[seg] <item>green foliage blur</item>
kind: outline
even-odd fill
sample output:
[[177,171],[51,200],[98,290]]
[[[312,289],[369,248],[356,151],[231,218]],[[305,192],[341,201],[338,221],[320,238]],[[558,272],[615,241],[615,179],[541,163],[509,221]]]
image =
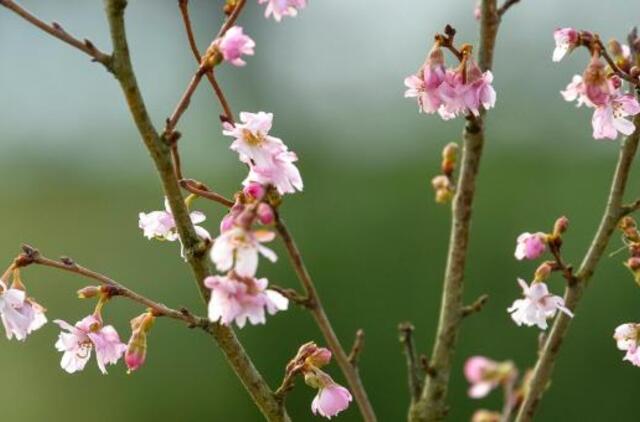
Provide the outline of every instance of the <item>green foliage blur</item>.
[[[449,22],[457,28],[459,41],[475,41],[477,26],[472,13],[475,0],[455,1],[314,0],[297,18],[277,23],[264,20],[256,0],[251,0],[240,23],[257,42],[256,54],[243,69],[223,69],[218,76],[235,110],[275,112],[274,132],[299,154],[306,191],[286,198],[282,211],[296,237],[341,341],[348,348],[358,327],[367,333],[359,370],[381,421],[403,421],[408,403],[405,369],[397,334],[398,322],[413,321],[419,351],[429,354],[437,320],[449,227],[449,208],[435,204],[429,180],[438,173],[441,147],[459,139],[463,121],[441,122],[437,117],[419,115],[412,100],[404,100],[402,80],[422,63],[433,34]],[[206,313],[177,245],[145,240],[137,227],[137,212],[162,208],[162,190],[112,77],[80,54],[42,34],[2,8],[0,18],[0,254],[7,266],[24,241],[52,256],[66,255],[172,307],[186,306],[201,315]],[[563,101],[558,93],[589,58],[580,50],[560,64],[551,64],[552,30],[560,26],[576,26],[623,39],[634,18],[628,1],[582,1],[524,0],[507,14],[499,35],[494,72],[499,101],[487,120],[487,141],[478,187],[466,281],[467,302],[486,292],[491,296],[485,310],[464,322],[450,387],[451,421],[467,421],[475,408],[500,409],[500,393],[478,402],[468,398],[461,368],[466,357],[477,354],[514,361],[523,374],[536,358],[538,329],[516,327],[505,310],[520,293],[516,277],[530,278],[537,264],[513,260],[515,237],[523,231],[550,230],[555,219],[564,214],[572,221],[563,246],[567,261],[579,264],[602,213],[620,142],[592,140],[589,113]],[[2,421],[258,421],[262,419],[210,338],[173,321],[158,321],[149,337],[148,362],[139,372],[128,376],[122,363],[102,377],[92,361],[81,374],[69,375],[59,368],[60,354],[53,348],[59,330],[51,323],[24,342],[0,341],[0,401]],[[604,258],[576,315],[537,420],[546,421],[633,420],[638,411],[635,399],[640,370],[624,362],[611,337],[617,324],[640,320],[640,291],[623,265],[624,253]],[[131,45],[138,76],[151,112],[158,126],[172,110],[195,68],[184,35],[175,1],[132,0],[128,11]],[[203,83],[179,127],[185,172],[229,196],[238,189],[245,172],[219,131],[219,110],[209,87]],[[304,341],[324,342],[308,314],[295,308],[270,318],[266,326],[248,326],[238,333],[270,385],[278,386],[286,363]],[[88,281],[49,269],[29,268],[22,274],[31,294],[48,308],[48,316],[74,322],[91,311],[93,303],[75,299],[75,291]],[[46,19],[60,21],[69,32],[90,38],[108,51],[108,36],[100,2],[24,0],[23,4]],[[194,22],[201,49],[207,46],[220,23],[220,1],[191,0]],[[294,421],[320,420],[309,413],[314,391],[300,383],[286,402]],[[280,244],[278,264],[261,262],[259,272],[281,286],[299,287]],[[117,299],[106,308],[105,317],[128,338],[128,321],[143,309]],[[199,200],[194,207],[208,213],[207,227],[214,233],[223,209]],[[361,421],[355,405],[336,420]],[[629,199],[638,195],[640,186],[635,172],[629,187]],[[559,295],[564,281],[555,276],[549,286]],[[339,382],[344,382],[335,363],[327,368]],[[615,235],[609,253],[623,245]],[[575,14],[590,8],[599,13]]]

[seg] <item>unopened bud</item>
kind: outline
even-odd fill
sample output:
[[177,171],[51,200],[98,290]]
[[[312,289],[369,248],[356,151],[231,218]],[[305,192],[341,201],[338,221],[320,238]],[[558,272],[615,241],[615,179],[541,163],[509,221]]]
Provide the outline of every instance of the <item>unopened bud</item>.
[[636,66],[632,66],[630,70],[630,76],[635,79],[638,79],[640,76],[640,67]]
[[534,278],[535,281],[544,281],[548,279],[550,275],[554,268],[554,266],[552,262],[544,262],[536,269],[535,273]]
[[128,343],[124,358],[126,364],[128,369],[128,374],[140,368],[144,363],[146,359],[147,347],[147,334],[154,322],[155,318],[152,313],[148,312],[137,317],[131,321],[132,333],[131,337]]
[[254,182],[250,182],[243,190],[244,194],[251,199],[256,200],[261,200],[264,196],[266,192],[265,188],[261,184]]
[[451,184],[449,178],[443,175],[438,175],[433,178],[431,182],[432,185],[435,190],[439,190],[447,188],[449,188]]
[[613,39],[610,39],[608,43],[608,47],[612,55],[617,56],[619,56],[623,54],[623,50],[621,45],[617,40]]
[[269,225],[274,223],[275,219],[275,214],[272,207],[265,203],[259,203],[257,210],[257,216],[260,222],[265,225]]
[[563,216],[559,218],[558,218],[554,224],[554,227],[553,232],[554,236],[559,236],[567,231],[569,225],[569,221],[567,217]]
[[319,368],[326,365],[330,362],[332,355],[331,351],[329,349],[322,347],[318,348],[306,358],[306,363],[317,368]]
[[78,298],[82,299],[91,298],[95,297],[96,296],[101,293],[102,289],[98,286],[87,286],[77,291]]
[[473,415],[470,422],[498,422],[502,419],[501,412],[492,411],[484,409],[478,409]]
[[440,189],[436,191],[435,199],[436,203],[443,204],[449,203],[452,200],[453,196],[453,191],[445,188],[446,189]]
[[624,230],[628,228],[634,228],[636,227],[636,223],[632,216],[624,216],[620,221],[618,225],[622,230]]

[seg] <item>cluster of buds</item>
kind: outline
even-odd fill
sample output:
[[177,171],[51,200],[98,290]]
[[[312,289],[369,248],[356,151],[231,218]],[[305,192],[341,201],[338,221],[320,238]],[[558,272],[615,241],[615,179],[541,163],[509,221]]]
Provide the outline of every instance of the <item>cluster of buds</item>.
[[293,379],[299,374],[303,376],[305,383],[309,386],[318,390],[316,395],[312,402],[311,407],[313,413],[328,418],[335,416],[347,408],[352,400],[350,392],[344,387],[338,384],[325,372],[321,368],[329,364],[332,355],[329,349],[317,346],[314,342],[308,342],[300,347],[295,357],[287,364],[285,372],[285,381],[281,389],[289,389],[293,387]]
[[[419,69],[417,73],[406,78],[404,82],[406,87],[405,97],[417,98],[419,111],[429,114],[438,113],[442,119],[449,120],[461,115],[468,115],[479,116],[481,109],[487,110],[495,106],[496,94],[492,86],[493,76],[490,71],[482,71],[473,59],[471,45],[463,44],[458,51],[454,44],[455,29],[447,25],[444,34],[436,34],[434,44],[427,57],[425,62]],[[459,62],[458,66],[447,69],[442,48],[448,48],[453,52]]]
[[618,227],[621,231],[630,256],[624,264],[632,273],[635,281],[640,285],[640,231],[639,231],[635,220],[630,216],[625,216],[619,223]]
[[[508,414],[512,413],[520,404],[525,395],[526,386],[530,376],[529,371],[519,381],[519,372],[515,365],[512,361],[506,361],[498,362],[483,356],[473,356],[467,359],[464,368],[464,375],[470,385],[468,393],[469,397],[476,399],[480,399],[486,397],[493,390],[499,388],[503,389],[505,402],[503,408]],[[483,409],[479,409],[472,415],[471,422],[497,422],[505,420],[509,420],[508,415],[495,411]]]
[[513,304],[507,309],[516,325],[537,326],[544,331],[548,326],[547,320],[553,317],[559,311],[573,317],[572,313],[565,305],[563,297],[550,294],[546,281],[553,271],[565,271],[569,270],[562,262],[558,261],[560,254],[560,248],[562,244],[562,236],[568,228],[569,222],[566,217],[561,217],[556,220],[552,233],[531,233],[525,232],[518,237],[515,253],[516,259],[521,260],[525,259],[532,260],[540,258],[548,248],[556,259],[555,261],[545,261],[536,269],[533,280],[529,286],[523,279],[518,278],[518,282],[523,291],[523,298],[515,300]]
[[586,47],[591,55],[591,60],[582,75],[575,75],[562,94],[566,101],[576,101],[578,106],[584,105],[594,109],[592,120],[593,135],[594,139],[616,139],[619,133],[629,135],[635,131],[635,125],[627,118],[640,113],[640,104],[635,96],[624,92],[621,76],[626,80],[635,81],[633,85],[637,86],[640,82],[638,78],[640,70],[636,65],[637,57],[635,50],[638,38],[634,35],[629,38],[633,41],[632,48],[612,39],[608,44],[608,48],[602,43],[597,35],[586,31],[578,31],[572,28],[562,28],[555,31],[554,35],[556,46],[553,55],[553,61],[560,61],[564,56],[580,46]]
[[441,174],[434,177],[431,182],[435,193],[435,200],[437,203],[444,204],[450,202],[454,194],[455,190],[453,175],[456,165],[458,153],[458,145],[452,142],[445,146],[442,152]]

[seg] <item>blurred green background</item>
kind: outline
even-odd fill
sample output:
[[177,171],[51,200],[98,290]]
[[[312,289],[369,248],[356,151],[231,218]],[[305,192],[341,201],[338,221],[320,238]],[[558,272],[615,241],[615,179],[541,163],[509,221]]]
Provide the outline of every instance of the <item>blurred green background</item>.
[[[448,208],[434,204],[429,180],[437,173],[442,145],[459,138],[463,121],[442,122],[436,117],[418,115],[414,101],[403,99],[403,78],[421,65],[433,34],[449,22],[459,29],[459,41],[474,42],[478,27],[472,15],[474,1],[313,0],[298,18],[276,23],[262,19],[263,8],[251,0],[240,23],[257,42],[256,54],[244,69],[221,69],[219,77],[235,110],[275,112],[274,132],[299,154],[306,191],[287,198],[283,209],[341,339],[348,346],[357,328],[366,330],[366,347],[360,363],[362,376],[381,421],[403,421],[408,401],[404,361],[395,331],[399,321],[413,321],[419,350],[429,353],[436,324],[449,225]],[[206,313],[176,245],[145,240],[137,227],[137,212],[161,208],[163,193],[112,77],[81,54],[44,35],[5,10],[0,10],[0,175],[1,255],[7,265],[25,241],[51,256],[66,255],[160,301]],[[487,308],[464,323],[451,384],[451,421],[467,421],[475,408],[500,409],[499,392],[482,401],[469,400],[461,368],[465,358],[474,354],[514,360],[523,372],[536,358],[537,329],[516,327],[505,310],[520,293],[515,277],[530,278],[536,264],[514,261],[515,236],[524,231],[548,230],[557,216],[566,215],[572,220],[565,247],[566,259],[578,265],[599,220],[620,143],[591,140],[590,113],[564,102],[558,92],[587,62],[583,51],[558,64],[551,63],[552,31],[559,26],[576,26],[623,39],[638,16],[637,4],[629,1],[524,0],[507,14],[499,35],[494,70],[498,101],[487,122],[487,143],[479,181],[465,295],[469,302],[484,292],[491,296]],[[23,343],[0,341],[0,400],[3,421],[260,421],[260,416],[210,338],[172,321],[160,321],[150,336],[148,362],[141,371],[127,377],[122,363],[102,377],[92,361],[83,373],[70,376],[59,368],[60,355],[53,347],[58,331],[51,323]],[[622,362],[611,336],[618,323],[640,320],[640,292],[624,266],[624,254],[604,258],[578,311],[538,418],[543,421],[635,420],[640,370]],[[175,1],[132,0],[127,14],[132,52],[138,76],[152,115],[159,126],[170,113],[195,69]],[[208,85],[202,84],[180,125],[185,172],[230,196],[245,175],[220,132],[219,110]],[[301,343],[311,340],[324,343],[308,314],[296,308],[270,318],[267,326],[247,327],[238,333],[271,386],[279,384],[285,364]],[[48,317],[75,321],[91,311],[92,303],[75,300],[75,290],[87,283],[81,278],[47,269],[30,268],[23,274],[31,293],[48,308]],[[101,1],[24,1],[24,6],[109,50]],[[201,48],[207,46],[221,21],[220,1],[191,0],[194,25]],[[279,243],[280,263],[261,263],[260,272],[279,285],[299,286]],[[313,420],[309,408],[314,392],[300,383],[287,402],[296,421]],[[128,321],[140,308],[119,299],[108,306],[105,316],[128,338]],[[212,203],[196,203],[209,217],[208,227],[213,233],[224,210]],[[354,405],[339,420],[361,420]],[[640,193],[635,175],[629,185],[629,198]],[[549,282],[554,293],[562,292],[561,279]],[[617,235],[608,251],[622,246]],[[328,369],[341,382],[336,364]]]

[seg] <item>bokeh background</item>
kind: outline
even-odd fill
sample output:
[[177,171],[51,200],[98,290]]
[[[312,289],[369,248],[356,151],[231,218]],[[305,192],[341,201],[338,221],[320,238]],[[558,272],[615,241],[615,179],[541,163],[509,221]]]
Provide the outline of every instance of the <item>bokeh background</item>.
[[[366,330],[366,345],[360,371],[381,421],[403,421],[408,402],[404,361],[395,331],[399,321],[413,321],[419,350],[429,353],[436,324],[449,228],[449,210],[434,203],[429,180],[437,173],[442,145],[459,139],[462,121],[441,122],[437,117],[418,115],[414,101],[403,99],[403,79],[421,64],[433,34],[449,22],[457,28],[460,42],[478,39],[472,1],[312,0],[299,17],[277,24],[262,17],[263,9],[251,0],[239,23],[257,40],[257,53],[243,69],[222,68],[219,77],[235,110],[275,112],[274,132],[299,154],[306,191],[288,198],[283,208],[343,344],[350,344],[357,328]],[[137,213],[162,207],[160,186],[113,78],[86,57],[33,28],[3,9],[0,13],[0,253],[7,265],[25,241],[51,256],[68,255],[160,301],[205,312],[176,244],[146,241],[137,227]],[[520,293],[515,277],[529,278],[536,265],[513,260],[515,237],[522,231],[548,230],[560,214],[572,220],[565,247],[566,259],[578,265],[600,218],[620,143],[591,140],[590,113],[564,102],[558,92],[587,62],[582,50],[558,65],[551,62],[553,28],[572,25],[622,39],[638,17],[638,6],[631,1],[525,0],[508,13],[500,30],[494,69],[498,101],[487,121],[487,143],[479,181],[465,295],[469,302],[484,292],[492,296],[485,310],[464,322],[451,383],[451,421],[467,421],[475,408],[499,409],[499,392],[482,401],[469,400],[461,368],[465,358],[474,354],[514,360],[523,372],[536,358],[537,329],[516,327],[505,310]],[[26,343],[0,341],[0,403],[3,421],[258,421],[262,419],[210,338],[172,321],[159,321],[150,337],[148,362],[141,371],[127,377],[122,363],[102,377],[92,361],[82,374],[68,375],[59,368],[60,355],[53,346],[59,331],[51,324],[32,335]],[[538,418],[543,421],[635,420],[640,370],[624,363],[611,338],[615,325],[640,319],[640,292],[622,263],[625,254],[604,258],[578,311]],[[138,77],[153,118],[159,126],[170,113],[195,69],[175,1],[135,0],[127,11],[131,47]],[[207,84],[202,84],[180,125],[182,152],[186,173],[231,196],[245,172],[219,131],[219,109]],[[269,319],[267,326],[247,327],[238,334],[271,385],[279,385],[284,365],[303,341],[323,342],[309,315],[296,308]],[[74,292],[87,281],[49,269],[30,268],[23,274],[31,293],[48,307],[48,317],[75,321],[90,312],[93,303],[77,301]],[[100,48],[110,49],[101,1],[22,1],[46,20],[58,20],[69,32],[91,38]],[[194,24],[201,49],[208,45],[221,22],[220,1],[191,0]],[[279,285],[297,287],[297,281],[279,243],[280,263],[261,263],[260,272]],[[309,409],[314,392],[300,383],[287,402],[294,421],[314,420]],[[129,320],[140,308],[118,299],[105,312],[126,338]],[[213,232],[223,211],[214,204],[196,203],[209,217],[208,226]],[[360,421],[355,405],[338,420]],[[629,198],[640,193],[635,174],[629,185]],[[562,291],[561,279],[549,283],[556,294]],[[608,252],[622,246],[615,236]],[[343,381],[334,363],[328,370]]]

